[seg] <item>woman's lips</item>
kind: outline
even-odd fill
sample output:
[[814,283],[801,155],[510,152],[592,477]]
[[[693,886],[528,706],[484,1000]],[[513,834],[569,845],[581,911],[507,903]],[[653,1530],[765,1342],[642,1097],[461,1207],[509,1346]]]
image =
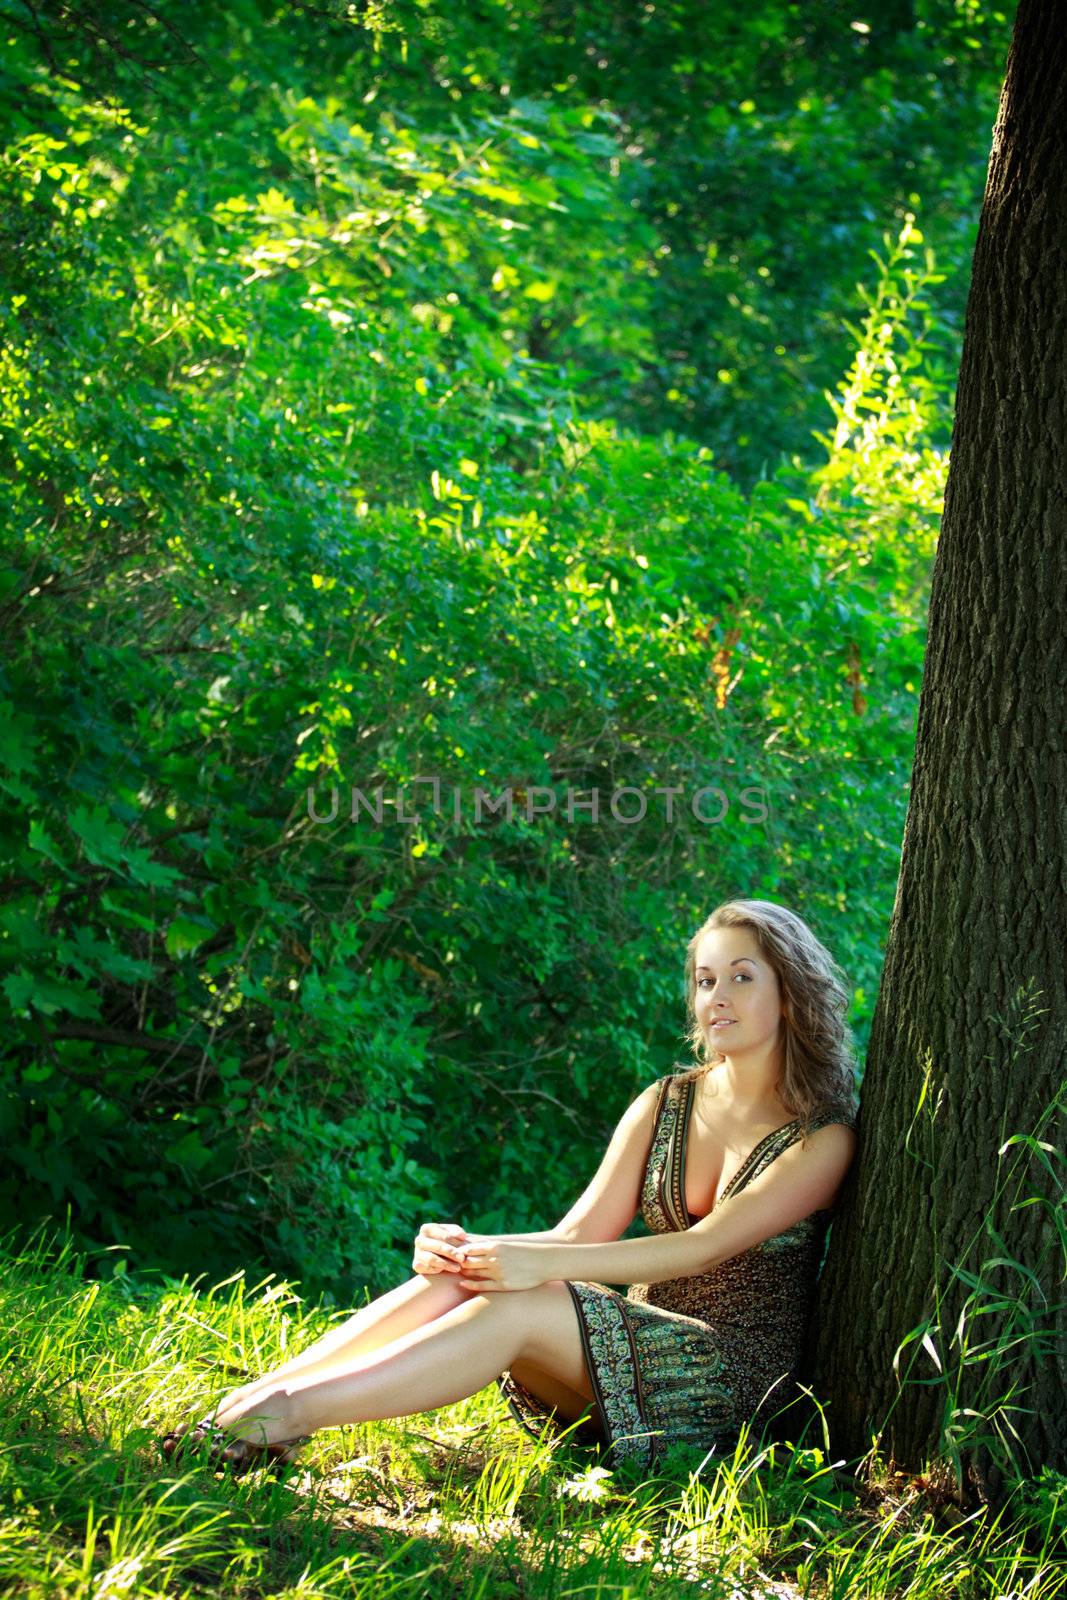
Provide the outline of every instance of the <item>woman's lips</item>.
[[713,1029],[721,1029],[734,1024],[735,1019],[729,1019],[727,1020],[717,1020],[712,1023]]

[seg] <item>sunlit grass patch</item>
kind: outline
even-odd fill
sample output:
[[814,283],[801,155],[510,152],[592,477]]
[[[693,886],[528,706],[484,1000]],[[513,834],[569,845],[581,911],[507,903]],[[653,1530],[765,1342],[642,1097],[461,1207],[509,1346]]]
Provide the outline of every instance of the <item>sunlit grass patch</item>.
[[294,1465],[276,1477],[256,1469],[238,1481],[195,1462],[180,1470],[160,1458],[157,1437],[242,1379],[286,1358],[324,1331],[331,1318],[281,1283],[248,1284],[241,1275],[207,1287],[144,1275],[97,1281],[62,1239],[35,1239],[18,1251],[9,1244],[0,1279],[0,1386],[0,1592],[19,1596],[100,1600],[129,1595],[184,1600],[211,1595],[297,1600],[307,1597],[517,1597],[540,1600],[586,1595],[622,1600],[689,1594],[735,1600],[853,1595],[1007,1597],[1048,1600],[1065,1592],[1062,1555],[1063,1478],[1049,1473],[1020,1491],[1017,1514],[962,1513],[928,1502],[912,1479],[883,1470],[862,1484],[818,1448],[740,1436],[730,1449],[674,1449],[648,1472],[547,1433],[535,1440],[515,1423],[494,1386],[439,1412],[322,1431]]

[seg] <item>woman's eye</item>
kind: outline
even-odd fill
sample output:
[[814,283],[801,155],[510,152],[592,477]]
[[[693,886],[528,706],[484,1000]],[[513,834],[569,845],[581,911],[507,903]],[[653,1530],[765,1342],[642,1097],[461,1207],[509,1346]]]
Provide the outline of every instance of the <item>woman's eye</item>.
[[[733,975],[735,979],[740,979],[744,981],[752,981],[751,975],[743,973],[738,973]],[[713,979],[705,977],[698,980],[698,987],[704,983],[714,983]]]

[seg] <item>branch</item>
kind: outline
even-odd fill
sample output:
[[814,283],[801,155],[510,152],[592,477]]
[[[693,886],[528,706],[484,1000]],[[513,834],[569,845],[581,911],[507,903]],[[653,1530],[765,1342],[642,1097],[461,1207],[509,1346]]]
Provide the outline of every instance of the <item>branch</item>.
[[201,1047],[180,1044],[169,1038],[158,1037],[138,1031],[118,1029],[98,1024],[70,1021],[53,1028],[51,1032],[54,1038],[82,1039],[105,1044],[112,1044],[153,1053],[165,1053],[171,1058],[200,1060]]

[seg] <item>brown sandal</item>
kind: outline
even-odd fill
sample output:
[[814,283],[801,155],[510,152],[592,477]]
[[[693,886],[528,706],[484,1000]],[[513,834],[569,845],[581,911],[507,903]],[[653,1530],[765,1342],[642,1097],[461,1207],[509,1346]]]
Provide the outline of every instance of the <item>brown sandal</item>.
[[203,1419],[195,1424],[169,1432],[163,1436],[159,1442],[160,1451],[165,1458],[177,1464],[191,1453],[199,1453],[200,1448],[206,1438],[212,1438],[212,1454],[226,1442],[222,1430],[215,1427],[210,1419]]
[[240,1476],[257,1465],[276,1467],[295,1463],[304,1445],[310,1441],[311,1435],[262,1445],[245,1439],[230,1440],[220,1452],[219,1464],[229,1465],[234,1476]]
[[189,1454],[198,1455],[205,1440],[210,1440],[207,1455],[208,1464],[216,1470],[229,1466],[234,1476],[240,1476],[258,1464],[277,1466],[294,1463],[303,1446],[310,1441],[310,1435],[268,1444],[258,1444],[250,1440],[233,1438],[223,1428],[215,1426],[210,1419],[203,1419],[192,1426],[167,1433],[160,1441],[161,1454],[170,1462],[179,1463]]

